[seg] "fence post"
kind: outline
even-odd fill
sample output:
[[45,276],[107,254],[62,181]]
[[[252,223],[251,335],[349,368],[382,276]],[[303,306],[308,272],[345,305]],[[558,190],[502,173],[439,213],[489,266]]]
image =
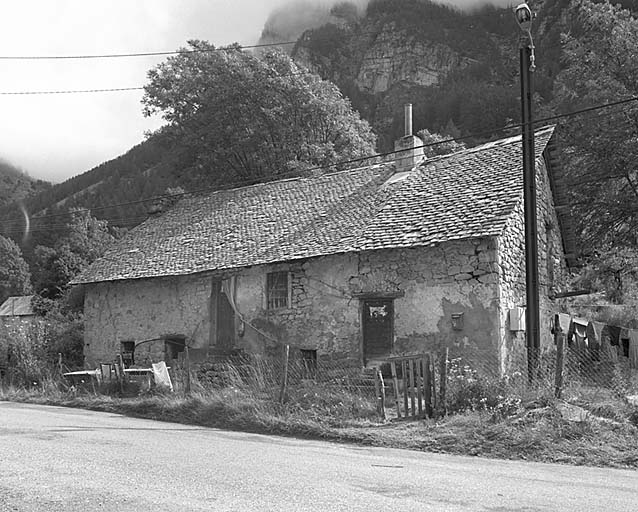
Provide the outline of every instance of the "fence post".
[[184,384],[184,393],[189,394],[191,390],[190,362],[189,351],[188,345],[185,343],[184,353],[185,351],[184,362],[185,381]]
[[430,355],[426,354],[423,359],[424,383],[424,391],[425,409],[425,413],[426,417],[431,418],[432,416],[432,376],[430,364]]
[[385,406],[385,391],[384,382],[381,370],[379,368],[375,368],[375,388],[377,400],[377,411],[381,419],[384,420],[386,419]]
[[282,403],[284,402],[287,390],[288,380],[289,355],[290,346],[287,343],[284,347],[284,360],[283,377],[280,392],[279,402]]
[[555,397],[560,398],[562,393],[563,381],[564,353],[564,336],[559,321],[559,316],[557,313],[554,318],[554,340],[556,347],[556,357],[555,380]]
[[60,376],[61,377],[62,377],[64,373],[63,368],[63,358],[62,353],[58,353],[58,368]]
[[440,394],[438,402],[438,416],[441,417],[445,416],[447,412],[446,403],[447,374],[447,367],[449,352],[449,348],[446,347],[443,353],[443,356],[440,363]]
[[121,353],[118,352],[116,362],[116,376],[119,383],[120,391],[123,395],[124,391],[124,368],[123,361]]

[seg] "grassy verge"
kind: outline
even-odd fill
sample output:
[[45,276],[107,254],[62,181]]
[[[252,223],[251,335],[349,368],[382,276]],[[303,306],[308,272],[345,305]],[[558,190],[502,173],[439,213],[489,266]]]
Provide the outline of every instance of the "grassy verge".
[[52,386],[35,390],[8,388],[0,391],[0,399],[79,408],[123,414],[134,417],[233,430],[329,440],[443,453],[583,465],[629,468],[638,468],[638,409],[610,398],[596,404],[581,404],[592,413],[577,421],[567,419],[561,409],[561,403],[546,399],[513,410],[505,417],[492,411],[465,411],[439,420],[401,421],[380,422],[376,417],[373,402],[359,395],[342,390],[323,390],[312,387],[299,390],[283,405],[270,397],[235,388],[196,391],[187,396],[176,394],[144,394],[133,397],[115,397],[97,393],[73,393]]

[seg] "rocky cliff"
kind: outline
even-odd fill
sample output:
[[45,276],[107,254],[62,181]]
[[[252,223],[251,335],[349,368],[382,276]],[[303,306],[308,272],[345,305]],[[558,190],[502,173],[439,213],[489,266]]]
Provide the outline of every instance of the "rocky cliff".
[[[358,12],[357,16],[339,17],[305,31],[292,51],[292,55],[298,62],[337,84],[354,105],[373,125],[380,137],[381,150],[389,149],[394,139],[401,135],[403,102],[414,103],[415,131],[424,128],[456,136],[495,130],[518,118],[518,46],[519,32],[511,10],[487,6],[468,12],[424,0],[373,0],[364,9],[353,5],[350,12]],[[542,95],[551,91],[551,79],[548,86],[543,67],[539,73]],[[550,30],[553,20],[546,17],[543,21],[544,30]],[[551,0],[553,6],[561,1]]]

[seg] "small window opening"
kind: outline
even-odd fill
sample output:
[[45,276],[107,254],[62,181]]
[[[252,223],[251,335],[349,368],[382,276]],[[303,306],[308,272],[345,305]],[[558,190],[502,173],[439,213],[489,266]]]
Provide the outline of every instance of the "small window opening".
[[272,309],[285,308],[289,307],[289,272],[285,271],[267,273],[267,285],[266,289],[267,293],[267,309],[272,310]]
[[317,350],[313,349],[301,349],[301,359],[305,375],[312,378],[316,377],[317,367]]
[[180,353],[184,353],[186,342],[185,344],[186,338],[183,336],[174,336],[165,338],[165,361],[170,361],[178,359]]
[[135,364],[135,341],[121,341],[121,347],[120,351],[122,358],[123,363],[125,368],[129,368]]

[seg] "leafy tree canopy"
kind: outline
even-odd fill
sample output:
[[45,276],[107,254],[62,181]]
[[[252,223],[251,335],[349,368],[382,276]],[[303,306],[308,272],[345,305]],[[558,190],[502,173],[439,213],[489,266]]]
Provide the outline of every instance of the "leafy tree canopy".
[[27,264],[23,258],[19,247],[10,239],[0,236],[0,304],[4,302],[8,297],[29,294],[31,291],[31,286],[29,269]]
[[294,174],[315,166],[329,166],[341,161],[365,156],[374,152],[376,139],[367,122],[361,119],[335,85],[299,67],[286,55],[278,51],[268,52],[258,56],[242,51],[238,46],[219,49],[204,41],[189,41],[189,48],[160,64],[149,72],[143,100],[145,115],[160,113],[168,123],[166,130],[183,149],[182,160],[194,173],[206,176],[207,181],[220,184],[234,181],[271,179]]
[[93,217],[85,211],[75,211],[69,223],[67,235],[59,239],[53,247],[39,246],[35,248],[35,263],[34,282],[37,292],[43,297],[49,299],[55,299],[68,288],[68,283],[84,269],[104,253],[108,246],[114,242],[115,238],[109,231],[107,222]]
[[[572,187],[571,204],[585,243],[590,250],[614,246],[636,247],[638,240],[638,104],[631,102],[623,105],[594,111],[584,115],[571,117],[563,126],[565,157],[564,166]],[[554,90],[556,110],[564,112],[638,96],[638,21],[626,10],[606,2],[596,3],[589,0],[573,0],[568,12],[571,25],[568,35],[563,36],[565,67],[557,77]]]

